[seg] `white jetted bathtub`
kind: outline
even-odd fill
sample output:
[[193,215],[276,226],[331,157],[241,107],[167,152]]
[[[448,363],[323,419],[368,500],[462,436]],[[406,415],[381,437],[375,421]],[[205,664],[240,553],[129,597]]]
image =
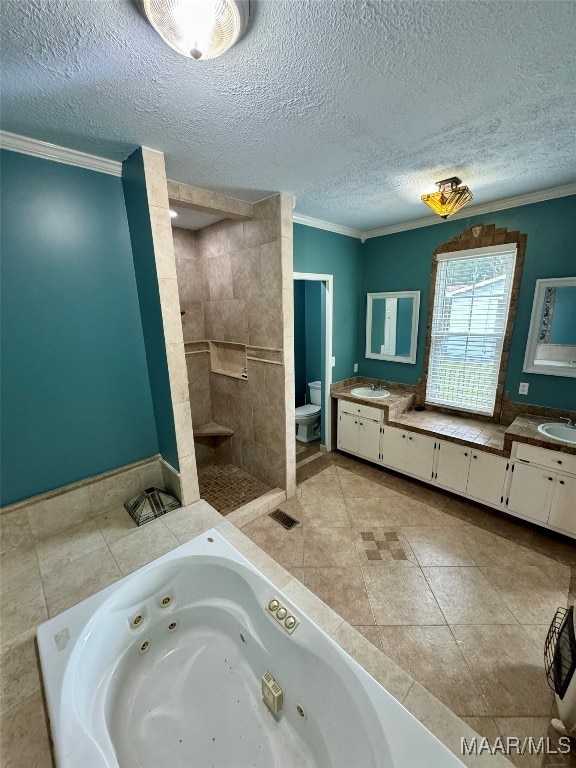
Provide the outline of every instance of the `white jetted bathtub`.
[[60,768],[140,767],[145,768],[270,768],[274,766],[328,768],[400,767],[405,768],[455,768],[463,764],[304,614],[213,529],[38,627],[38,642],[57,763]]

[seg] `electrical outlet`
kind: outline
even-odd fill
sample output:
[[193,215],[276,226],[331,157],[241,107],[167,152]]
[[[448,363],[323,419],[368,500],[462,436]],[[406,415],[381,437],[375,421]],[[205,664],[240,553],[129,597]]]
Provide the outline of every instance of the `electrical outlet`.
[[520,395],[526,395],[528,394],[529,384],[525,382],[521,382],[519,386],[519,390],[518,390]]
[[354,374],[355,373],[357,373],[359,369],[359,364],[357,363],[355,363],[353,367]]
[[331,367],[335,367],[336,363],[336,359],[335,356],[332,356],[331,359]]

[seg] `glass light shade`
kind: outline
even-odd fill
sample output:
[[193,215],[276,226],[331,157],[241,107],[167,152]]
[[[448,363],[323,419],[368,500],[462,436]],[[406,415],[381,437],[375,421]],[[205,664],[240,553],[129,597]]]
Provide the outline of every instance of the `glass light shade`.
[[142,0],[143,10],[149,22],[167,44],[182,55],[197,60],[211,59],[221,55],[235,44],[245,29],[249,13],[248,0]]
[[436,192],[427,194],[421,196],[421,200],[433,210],[437,214],[444,218],[454,214],[472,200],[473,196],[467,186],[457,186],[448,189],[442,188]]

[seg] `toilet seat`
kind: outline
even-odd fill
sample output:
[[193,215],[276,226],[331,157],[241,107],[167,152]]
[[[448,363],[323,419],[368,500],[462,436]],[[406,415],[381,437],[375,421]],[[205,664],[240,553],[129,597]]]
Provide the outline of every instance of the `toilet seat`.
[[302,416],[308,416],[308,417],[320,414],[321,410],[321,406],[312,404],[308,404],[296,408],[295,413],[296,417]]

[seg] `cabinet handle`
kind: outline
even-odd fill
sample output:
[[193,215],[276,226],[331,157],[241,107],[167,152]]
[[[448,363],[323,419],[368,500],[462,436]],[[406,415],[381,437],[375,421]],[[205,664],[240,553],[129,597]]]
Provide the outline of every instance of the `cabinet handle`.
[[562,460],[557,460],[557,463],[561,465],[563,463]]
[[404,434],[403,433],[402,438],[405,439],[406,435]]
[[466,452],[464,453],[465,457],[468,457],[468,452]]
[[412,436],[411,437],[410,435],[409,440],[412,440]]
[[563,480],[561,480],[559,481],[561,485],[564,485],[565,483],[565,481]]
[[551,481],[553,480],[553,477],[548,477],[548,480]]
[[358,424],[357,420],[356,422],[355,420],[354,424]]
[[474,459],[477,459],[477,455],[473,455],[475,454],[472,455]]

